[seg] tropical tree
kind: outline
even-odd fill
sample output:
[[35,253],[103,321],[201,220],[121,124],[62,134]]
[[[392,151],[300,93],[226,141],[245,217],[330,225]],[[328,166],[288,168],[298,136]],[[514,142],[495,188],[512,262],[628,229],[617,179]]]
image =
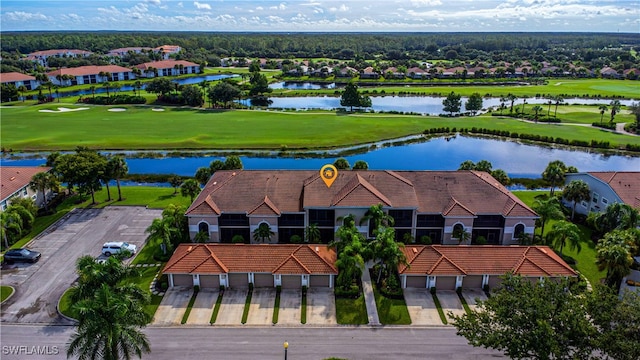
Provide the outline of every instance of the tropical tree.
[[319,243],[321,240],[321,233],[317,225],[318,224],[313,223],[308,225],[305,229],[305,241],[309,243]]
[[524,114],[525,112],[525,106],[527,103],[528,96],[527,95],[523,95],[522,99],[523,99],[522,109],[521,113]]
[[371,107],[371,99],[367,96],[361,95],[358,90],[358,86],[353,82],[349,82],[345,87],[345,89],[342,93],[340,101],[340,106],[349,106],[352,113],[354,107]]
[[140,90],[141,90],[143,86],[141,82],[142,81],[135,81],[133,85],[134,91],[134,93],[138,96],[140,96]]
[[214,86],[208,88],[207,95],[211,105],[219,103],[223,103],[223,106],[228,106],[234,99],[238,98],[241,94],[241,90],[236,86],[225,81],[221,81]]
[[275,235],[275,234],[271,229],[268,223],[263,222],[259,224],[259,225],[253,232],[253,237],[256,242],[260,240],[263,242],[267,242],[271,237]]
[[397,288],[397,284],[392,280],[396,279],[398,266],[402,263],[406,264],[406,258],[400,247],[405,245],[395,241],[395,230],[391,227],[380,226],[375,234],[375,238],[369,241],[368,245],[371,258],[376,262],[373,269],[377,269],[377,283],[391,289]]
[[621,104],[619,100],[612,100],[609,105],[611,110],[610,111],[611,116],[610,117],[610,123],[613,123],[614,121],[615,115],[620,111],[621,105]]
[[183,181],[181,177],[177,175],[173,175],[168,178],[169,185],[170,184],[174,189],[174,195],[177,194],[177,189],[182,185]]
[[550,115],[550,110],[551,106],[553,103],[553,98],[549,98],[547,102],[548,107],[547,116],[548,118]]
[[368,170],[369,166],[367,162],[362,160],[357,160],[354,164],[353,168],[351,169],[356,170]]
[[339,170],[349,170],[351,166],[350,165],[347,159],[343,158],[339,158],[332,164]]
[[600,111],[601,118],[600,122],[602,125],[604,113],[608,110],[608,106],[604,104],[601,104],[598,108]]
[[366,211],[365,215],[361,218],[360,223],[361,227],[364,224],[369,224],[370,231],[369,232],[375,236],[377,232],[380,227],[391,227],[394,223],[394,219],[383,210],[383,204],[379,204],[377,205],[373,205]]
[[209,167],[201,167],[199,168],[198,168],[194,176],[195,178],[201,186],[205,186],[211,176],[211,171]]
[[176,230],[169,219],[161,218],[156,218],[149,227],[145,230],[149,234],[149,238],[152,239],[161,241],[162,245],[161,248],[164,255],[166,255],[168,251],[171,251],[172,247],[172,239]]
[[182,196],[186,197],[190,197],[190,201],[193,202],[194,198],[198,195],[201,190],[199,186],[197,181],[194,179],[187,179],[181,186],[181,192]]
[[561,209],[561,206],[556,197],[551,197],[549,198],[540,198],[535,200],[532,208],[539,216],[539,222],[541,226],[541,231],[540,236],[544,241],[544,232],[546,223],[550,220],[558,220],[564,218],[564,215]]
[[116,183],[118,191],[118,201],[122,201],[121,188],[120,183],[120,179],[125,176],[128,172],[128,166],[126,161],[123,157],[119,156],[114,156],[109,159],[107,163],[107,167],[108,167],[112,177],[116,180]]
[[479,162],[475,164],[474,170],[479,171],[490,173],[491,173],[492,167],[492,163],[486,160],[480,160]]
[[107,93],[107,97],[111,96],[110,95],[110,91],[111,85],[109,81],[104,81],[106,82],[102,83],[102,87],[106,89]]
[[186,85],[181,89],[181,93],[186,104],[193,107],[201,107],[204,103],[204,99],[203,95],[201,91],[197,86],[191,85]]
[[[125,279],[139,276],[140,274],[137,268],[125,265],[122,260],[126,254],[119,253],[111,256],[104,261],[99,261],[95,258],[89,255],[82,256],[76,260],[76,271],[78,275],[77,283],[71,287],[70,294],[70,299],[75,303],[93,297],[94,293],[100,289],[104,285],[114,288],[122,284]],[[138,296],[136,291],[131,295]],[[125,289],[129,291],[132,289]]]
[[640,225],[640,214],[638,210],[627,204],[621,203],[613,203],[608,206],[605,211],[597,215],[594,222],[596,229],[602,233],[607,233],[615,229],[623,230],[632,229]]
[[459,112],[461,107],[461,95],[457,94],[452,91],[442,102],[443,106],[443,111],[448,112],[452,115],[455,113]]
[[539,122],[538,121],[539,112],[543,110],[543,108],[539,105],[535,105],[532,109],[533,113],[534,111],[534,116],[535,122]]
[[452,234],[452,238],[457,239],[459,244],[467,244],[470,238],[471,238],[471,234],[468,231],[464,226],[461,226],[453,230]]
[[555,105],[554,117],[557,118],[557,112],[558,106],[562,103],[564,103],[564,99],[563,97],[558,95],[558,96],[553,97]]
[[636,120],[636,127],[635,125],[636,130],[636,134],[640,133],[640,102],[633,102],[628,107],[629,110]]
[[476,166],[474,162],[470,160],[465,160],[465,161],[461,163],[458,169],[459,170],[475,170],[475,166]]
[[565,244],[569,244],[571,250],[575,250],[578,254],[581,250],[581,246],[580,242],[581,238],[579,229],[576,225],[567,221],[561,220],[552,225],[552,229],[548,235],[555,247],[559,249],[561,256]]
[[615,230],[604,235],[603,239],[599,241],[596,247],[596,263],[600,271],[606,270],[606,284],[614,289],[619,289],[623,277],[629,273],[631,265],[633,261],[629,236],[625,231]]
[[567,169],[566,165],[560,160],[556,160],[549,163],[546,168],[542,174],[542,179],[548,182],[551,185],[550,194],[552,197],[555,189],[555,188],[564,182]]
[[29,90],[23,85],[21,85],[17,87],[17,90],[19,94],[20,94],[22,98],[22,102],[25,102],[25,98],[24,93],[25,93]]
[[518,97],[513,94],[509,93],[506,98],[510,103],[510,113],[513,113],[513,108],[514,104]]
[[179,206],[174,204],[170,204],[162,211],[162,217],[163,221],[167,221],[170,225],[174,231],[173,231],[171,239],[173,245],[176,246],[180,243],[189,240],[189,228],[188,219],[185,215],[186,210],[187,210],[185,206]]
[[102,186],[100,180],[105,169],[106,165],[106,158],[102,155],[93,150],[82,147],[78,147],[75,153],[61,155],[56,158],[54,165],[54,173],[61,175],[61,181],[68,183],[70,188],[77,185],[81,193],[91,195],[93,204],[95,204],[95,192],[101,189]]
[[483,103],[482,97],[479,93],[475,92],[468,99],[465,103],[465,109],[466,111],[470,111],[474,115],[479,111],[482,109]]
[[49,172],[41,172],[34,175],[31,179],[29,186],[32,190],[41,192],[44,206],[47,213],[48,211],[48,201],[46,201],[46,190],[50,189],[54,191],[58,189],[59,183],[57,177],[53,174]]
[[0,229],[2,233],[2,237],[4,244],[5,249],[8,249],[10,245],[9,242],[9,238],[12,237],[11,234],[18,234],[18,236],[22,233],[23,227],[23,223],[22,219],[18,213],[6,211],[0,212]]
[[498,169],[491,171],[491,173],[492,177],[496,179],[499,183],[505,186],[509,185],[510,183],[510,179],[508,175],[504,170],[500,169]]
[[590,199],[590,191],[589,187],[587,183],[581,180],[573,180],[564,188],[563,193],[563,197],[568,200],[573,202],[572,212],[571,219],[573,222],[576,207],[578,202],[586,201]]

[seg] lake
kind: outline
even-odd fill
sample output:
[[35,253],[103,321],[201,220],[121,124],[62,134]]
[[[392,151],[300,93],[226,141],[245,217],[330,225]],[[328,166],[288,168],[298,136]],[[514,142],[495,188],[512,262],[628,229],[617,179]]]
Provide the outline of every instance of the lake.
[[[358,160],[365,160],[371,169],[380,170],[455,170],[465,160],[479,161],[487,160],[492,163],[494,169],[499,168],[504,170],[512,177],[539,177],[550,161],[559,160],[570,166],[575,166],[580,171],[640,171],[640,157],[635,157],[616,155],[607,155],[591,152],[538,146],[497,139],[480,138],[458,135],[454,137],[438,137],[421,142],[398,146],[387,146],[379,143],[374,149],[362,154],[346,156],[351,165]],[[181,158],[166,157],[162,158],[127,158],[129,172],[137,174],[168,174],[173,173],[186,176],[193,176],[198,167],[208,166],[211,161],[225,158],[213,155]],[[333,162],[338,157],[335,151],[324,157],[318,154],[313,157],[270,157],[255,155],[241,156],[245,169],[319,169],[322,165]],[[2,159],[1,164],[7,166],[35,166],[44,164],[44,153],[41,159]]]

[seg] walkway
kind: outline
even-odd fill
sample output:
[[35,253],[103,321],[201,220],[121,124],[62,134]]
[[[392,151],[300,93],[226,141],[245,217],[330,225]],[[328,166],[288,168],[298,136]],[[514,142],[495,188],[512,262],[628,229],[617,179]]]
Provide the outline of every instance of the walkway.
[[379,320],[372,283],[370,276],[369,269],[372,265],[371,261],[365,265],[365,268],[362,275],[362,285],[365,302],[368,315],[369,325],[372,326],[380,326],[381,324]]

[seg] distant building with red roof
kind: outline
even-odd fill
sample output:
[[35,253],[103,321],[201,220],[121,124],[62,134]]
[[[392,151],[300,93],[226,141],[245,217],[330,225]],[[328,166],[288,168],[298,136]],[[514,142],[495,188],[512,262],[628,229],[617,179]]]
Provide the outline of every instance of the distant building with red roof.
[[[99,66],[91,65],[72,68],[63,68],[46,73],[52,83],[63,86],[100,83],[108,81],[119,81],[135,79],[136,78],[131,69],[115,65],[109,65]],[[66,75],[66,80],[62,77]]]
[[0,83],[10,85],[14,85],[17,89],[21,86],[25,86],[27,90],[32,90],[38,88],[39,84],[35,77],[33,76],[17,72],[9,72],[7,73],[0,73]]
[[41,65],[47,67],[48,65],[48,59],[51,57],[63,58],[64,57],[87,57],[93,54],[92,52],[84,50],[72,49],[51,49],[49,50],[37,51],[27,55],[26,60],[36,61]]
[[[625,203],[640,211],[640,172],[626,171],[628,172],[598,172],[572,173],[566,174],[565,184],[569,184],[572,180],[583,180],[589,187],[591,195],[589,200],[580,202],[576,206],[576,213],[586,215],[590,212],[603,212],[610,204],[617,203]],[[563,199],[563,201],[568,207],[573,207],[573,203]]]
[[173,76],[185,74],[196,74],[200,72],[200,65],[195,63],[183,60],[163,60],[161,61],[149,62],[137,65],[135,66],[142,71],[141,76],[144,77],[152,77]]
[[168,60],[170,57],[170,55],[179,53],[182,49],[180,46],[176,45],[163,45],[152,49],[156,52],[161,54],[164,60]]
[[[43,172],[47,172],[52,169],[49,167],[24,167],[0,166],[0,210],[3,211],[11,204],[11,199],[16,197],[33,199],[37,206],[43,205],[44,199],[41,192],[37,192],[29,188],[29,183],[34,175]],[[45,193],[46,198],[50,197],[51,192],[50,190]]]

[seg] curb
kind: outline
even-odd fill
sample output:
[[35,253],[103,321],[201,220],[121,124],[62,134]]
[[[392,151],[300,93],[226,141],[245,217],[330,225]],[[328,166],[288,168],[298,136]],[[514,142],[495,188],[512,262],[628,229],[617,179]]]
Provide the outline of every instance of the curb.
[[[78,323],[78,320],[76,319],[63,314],[59,309],[59,305],[62,298],[62,296],[61,296],[58,301],[56,305],[56,312],[63,318],[74,323],[74,325]],[[62,294],[64,295],[68,289]]]
[[9,285],[3,285],[12,289],[12,293],[5,299],[1,302],[0,303],[1,304],[3,304],[9,300],[16,294],[16,290],[13,286]]

